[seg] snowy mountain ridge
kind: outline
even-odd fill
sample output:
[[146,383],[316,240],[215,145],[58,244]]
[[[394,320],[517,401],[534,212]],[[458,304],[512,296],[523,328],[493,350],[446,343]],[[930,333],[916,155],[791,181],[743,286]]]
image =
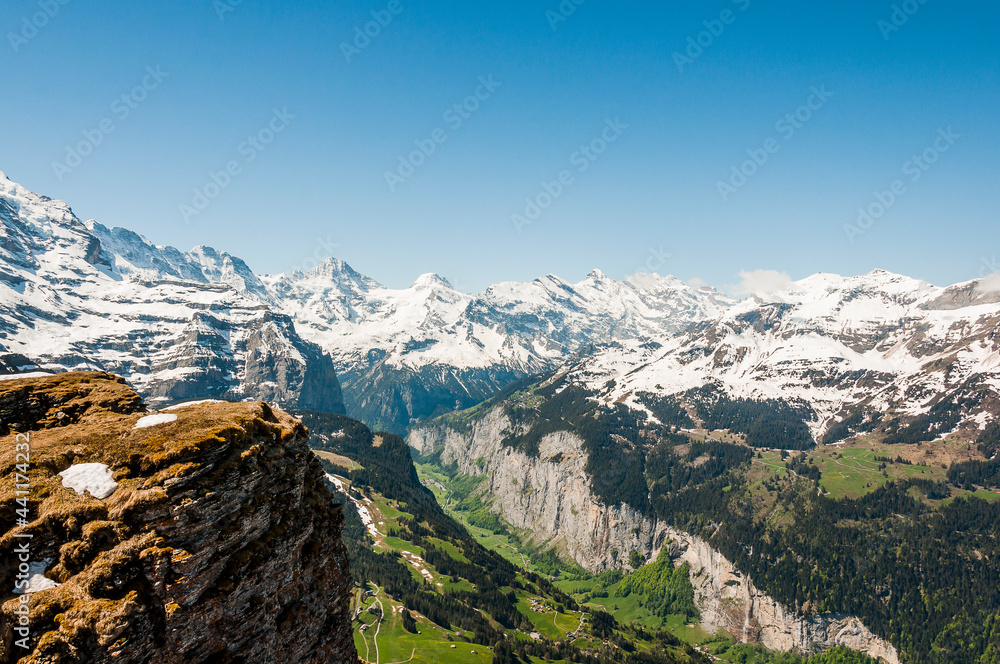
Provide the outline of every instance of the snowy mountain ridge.
[[645,410],[638,393],[679,394],[712,384],[731,398],[806,401],[816,414],[810,425],[816,437],[823,433],[846,411],[857,407],[909,417],[925,414],[944,400],[974,397],[956,426],[987,418],[1000,400],[1000,294],[978,279],[943,288],[881,270],[857,277],[815,274],[765,299],[758,297],[738,302],[713,323],[651,345],[636,340],[616,344],[581,361],[569,370],[571,376],[606,400]]
[[47,370],[100,369],[122,375],[155,404],[196,397],[259,400],[339,412],[343,406],[333,361],[316,346],[299,337],[290,318],[268,306],[267,293],[241,260],[202,247],[186,255],[170,247],[156,247],[132,232],[79,221],[67,204],[35,194],[4,177],[0,178],[0,348],[3,364],[9,368],[36,366]]
[[526,283],[501,282],[476,295],[459,292],[437,274],[420,275],[408,289],[390,289],[338,259],[328,259],[309,272],[257,276],[240,258],[203,246],[188,252],[154,244],[132,231],[77,219],[68,205],[33,193],[0,175],[0,347],[8,367],[38,366],[52,370],[97,368],[125,375],[145,395],[164,402],[197,397],[262,398],[320,410],[340,408],[339,375],[349,413],[379,428],[403,432],[411,423],[470,406],[519,379],[546,371],[563,370],[604,399],[644,409],[637,393],[677,394],[712,384],[733,398],[805,400],[816,414],[811,427],[818,436],[846,409],[861,406],[918,414],[958,389],[997,391],[999,293],[988,278],[942,288],[879,269],[859,277],[814,274],[779,292],[735,301],[712,289],[653,274],[637,274],[617,282],[596,269],[576,284],[550,274]]
[[434,274],[422,275],[407,289],[390,289],[356,272],[340,259],[328,259],[309,272],[261,277],[282,310],[294,320],[300,333],[332,355],[342,378],[349,411],[378,427],[401,432],[412,422],[473,405],[514,380],[558,367],[568,358],[591,344],[676,333],[694,322],[715,319],[733,302],[713,289],[692,287],[672,277],[640,274],[618,282],[596,270],[575,285],[550,274],[527,283],[502,282],[475,296],[455,290],[446,279]]

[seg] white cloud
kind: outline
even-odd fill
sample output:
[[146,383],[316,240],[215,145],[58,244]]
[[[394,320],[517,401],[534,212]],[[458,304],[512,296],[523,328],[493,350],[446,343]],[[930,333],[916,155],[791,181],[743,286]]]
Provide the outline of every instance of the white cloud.
[[698,277],[694,277],[689,279],[687,283],[690,286],[696,288],[703,288],[709,285],[706,281]]
[[1000,270],[987,276],[980,280],[976,287],[977,292],[988,293],[1000,291]]
[[740,283],[729,288],[730,292],[736,296],[763,295],[770,295],[776,292],[786,290],[792,287],[793,281],[787,273],[774,270],[755,270],[751,271],[741,270],[739,273]]

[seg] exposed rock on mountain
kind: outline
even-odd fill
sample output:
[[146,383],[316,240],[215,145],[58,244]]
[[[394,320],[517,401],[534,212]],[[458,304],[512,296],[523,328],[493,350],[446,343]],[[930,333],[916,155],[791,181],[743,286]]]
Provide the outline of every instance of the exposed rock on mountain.
[[576,285],[550,275],[525,284],[502,282],[475,297],[458,291],[436,274],[423,275],[408,289],[391,290],[333,258],[307,273],[257,277],[241,259],[205,246],[185,253],[168,246],[156,246],[132,231],[79,220],[65,203],[37,195],[0,175],[0,354],[0,364],[16,369],[38,365],[49,370],[102,369],[124,376],[155,404],[193,397],[270,400],[286,406],[343,413],[340,385],[332,376],[340,372],[350,413],[374,426],[402,433],[411,423],[475,404],[516,379],[553,368],[589,344],[676,333],[692,322],[716,319],[731,302],[713,290],[654,275],[636,275],[619,283],[596,271]]
[[197,397],[268,400],[283,405],[343,413],[340,389],[331,358],[298,335],[291,320],[281,313],[259,279],[239,259],[203,246],[185,254],[171,247],[157,247],[131,231],[78,220],[65,203],[34,194],[0,174],[0,351],[18,360],[3,362],[13,368],[36,365],[49,370],[100,369],[123,375],[154,403]]
[[[1000,391],[1000,293],[978,281],[942,288],[880,270],[850,278],[818,273],[781,292],[734,302],[709,288],[695,288],[674,278],[640,274],[616,282],[597,270],[575,285],[550,275],[525,283],[502,282],[475,296],[457,291],[437,274],[422,275],[407,289],[389,289],[333,258],[309,272],[258,277],[239,259],[203,246],[186,253],[154,245],[132,232],[79,221],[64,203],[36,195],[2,176],[0,184],[0,365],[10,371],[36,365],[55,370],[98,368],[124,375],[141,393],[158,403],[197,396],[264,399],[299,408],[341,413],[343,399],[352,415],[375,427],[402,433],[412,424],[473,405],[520,378],[566,366],[575,381],[605,401],[647,411],[640,394],[679,394],[708,385],[727,398],[793,400],[811,410],[805,423],[814,437],[851,432],[880,412],[911,419],[931,414],[936,426],[950,430],[982,420]],[[915,434],[929,440],[944,432],[925,427]],[[344,399],[333,374],[344,380]]]
[[769,399],[807,403],[815,416],[807,422],[817,439],[854,413],[879,414],[887,420],[931,415],[937,428],[914,432],[930,441],[963,426],[979,427],[993,410],[1000,394],[1000,302],[996,293],[981,293],[978,280],[942,289],[910,278],[879,270],[853,278],[819,274],[795,283],[793,287],[766,300],[757,297],[735,304],[715,322],[660,341],[656,346],[636,340],[615,344],[570,368],[571,380],[589,388],[607,402],[620,402],[647,411],[638,396],[645,391],[667,396],[710,385],[732,398]]
[[334,356],[343,381],[349,413],[375,426],[402,433],[412,423],[475,404],[516,379],[551,369],[590,344],[637,338],[661,337],[684,330],[691,322],[712,320],[732,302],[710,288],[694,288],[674,278],[640,274],[619,283],[596,270],[581,282],[573,285],[551,274],[528,283],[502,282],[475,296],[461,293],[436,274],[421,275],[408,289],[391,290],[358,273],[341,261],[332,258],[310,272],[261,278],[304,336]]
[[652,524],[629,505],[606,505],[593,495],[590,478],[584,470],[586,455],[580,437],[569,431],[555,432],[541,439],[538,456],[532,456],[502,444],[513,425],[501,408],[493,408],[464,433],[443,425],[430,425],[414,428],[406,442],[420,453],[440,452],[442,463],[457,463],[460,471],[469,475],[486,475],[486,494],[495,500],[492,507],[507,522],[519,529],[529,531],[537,544],[555,546],[563,554],[595,574],[615,566],[612,551],[638,550],[647,554],[654,549]]
[[486,477],[483,487],[494,511],[519,531],[531,533],[533,545],[552,547],[593,573],[615,567],[619,553],[637,551],[652,559],[663,546],[668,546],[677,566],[687,561],[703,628],[712,633],[725,629],[743,642],[759,643],[771,649],[810,652],[843,644],[892,664],[900,663],[893,646],[872,634],[856,617],[845,615],[800,616],[761,591],[708,543],[645,515],[627,504],[607,505],[591,490],[596,479],[585,472],[586,453],[583,439],[570,431],[557,431],[542,437],[535,457],[503,445],[503,440],[515,426],[498,406],[475,421],[465,433],[443,424],[416,427],[406,441],[420,453],[438,452],[443,463],[456,463],[463,474]]
[[[0,596],[0,662],[89,662],[356,662],[348,609],[351,582],[341,538],[342,516],[326,483],[321,465],[306,446],[307,432],[297,420],[262,403],[195,403],[149,417],[138,397],[122,380],[100,373],[69,373],[51,377],[0,381],[0,411],[8,428],[0,454],[0,472],[29,486],[26,506],[10,481],[0,488]],[[31,578],[19,572],[15,550],[28,543]],[[15,442],[28,440],[30,461],[15,457]]]
[[770,649],[785,651],[809,652],[828,649],[840,645],[862,652],[888,664],[900,664],[900,659],[896,649],[886,641],[875,636],[857,617],[844,614],[827,614],[802,616],[790,611],[761,591],[727,559],[701,539],[663,526],[656,539],[666,542],[677,563],[688,563],[695,592],[695,600],[701,614],[703,628],[711,632],[725,630],[744,642],[761,644]]

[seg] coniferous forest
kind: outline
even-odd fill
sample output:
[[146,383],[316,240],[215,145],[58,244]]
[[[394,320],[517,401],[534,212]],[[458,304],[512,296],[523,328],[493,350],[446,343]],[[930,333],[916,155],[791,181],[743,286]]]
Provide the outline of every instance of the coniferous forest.
[[[983,664],[1000,661],[1000,503],[971,496],[951,499],[951,488],[997,487],[1000,482],[1000,463],[996,459],[952,464],[945,482],[914,477],[894,478],[858,498],[832,498],[819,489],[820,470],[799,453],[783,454],[788,475],[764,482],[782,519],[767,520],[756,510],[750,470],[755,446],[807,450],[815,445],[805,424],[812,416],[807,408],[782,402],[757,402],[726,399],[707,387],[692,394],[699,418],[707,418],[709,427],[744,433],[746,445],[709,440],[698,442],[677,432],[687,415],[670,399],[640,398],[671,423],[653,422],[644,413],[587,399],[586,390],[554,381],[533,392],[537,400],[507,408],[516,426],[504,443],[532,453],[543,435],[556,430],[573,430],[584,440],[594,492],[609,504],[625,502],[646,514],[704,538],[752,578],[757,586],[788,607],[805,613],[845,612],[857,615],[876,634],[895,644],[907,661],[917,664]],[[887,437],[916,445],[926,440],[922,432],[948,426],[956,407],[946,401],[929,415],[887,429]],[[984,454],[996,454],[998,438],[995,424],[982,433],[977,445]],[[872,416],[863,413],[849,419],[844,428],[871,426]]]

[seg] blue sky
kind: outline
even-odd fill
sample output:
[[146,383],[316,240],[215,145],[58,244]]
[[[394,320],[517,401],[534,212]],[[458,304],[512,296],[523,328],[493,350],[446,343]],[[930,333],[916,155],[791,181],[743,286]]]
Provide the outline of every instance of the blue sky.
[[[881,267],[945,285],[1000,268],[1000,42],[994,34],[1000,11],[994,2],[907,1],[894,16],[893,2],[766,2],[747,0],[688,3],[583,1],[539,2],[442,3],[381,0],[285,3],[244,0],[156,3],[9,0],[3,9],[0,57],[4,75],[0,169],[29,188],[70,203],[79,216],[136,230],[155,242],[185,249],[203,243],[241,256],[259,273],[288,271],[333,253],[390,286],[406,286],[422,273],[436,271],[471,292],[501,280],[526,280],[551,272],[575,281],[596,267],[615,278],[648,269],[731,288],[767,269],[801,278],[818,271],[857,274]],[[354,39],[366,28],[374,37]]]

